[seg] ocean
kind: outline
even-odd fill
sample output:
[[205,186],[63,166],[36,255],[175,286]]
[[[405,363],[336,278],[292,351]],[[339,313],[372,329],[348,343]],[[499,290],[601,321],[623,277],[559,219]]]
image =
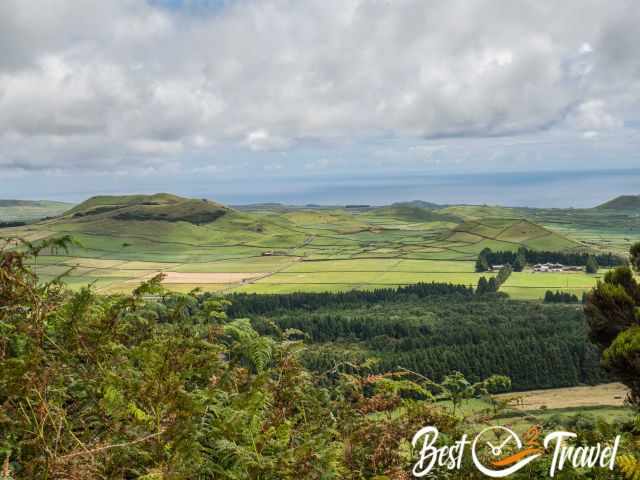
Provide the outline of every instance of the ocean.
[[479,204],[549,208],[590,208],[623,194],[640,194],[640,170],[611,171],[502,173],[439,175],[403,175],[380,177],[303,177],[283,179],[277,178],[264,179],[260,184],[249,189],[227,183],[223,188],[201,191],[199,196],[206,196],[225,203],[238,204],[273,202],[300,205],[312,203],[326,205],[359,204],[382,205],[401,201],[422,200],[440,204]]
[[11,179],[3,183],[0,198],[51,200],[79,202],[93,195],[116,195],[120,194],[168,192],[190,197],[213,199],[222,203],[236,205],[273,202],[294,205],[318,204],[323,205],[363,204],[382,205],[403,201],[422,200],[440,204],[478,204],[554,208],[590,208],[623,194],[640,194],[640,169],[627,170],[575,171],[465,174],[445,174],[407,173],[367,175],[313,175],[289,177],[282,175],[263,175],[259,171],[242,178],[222,178],[218,176],[125,177],[93,176],[55,176],[38,178],[34,175]]

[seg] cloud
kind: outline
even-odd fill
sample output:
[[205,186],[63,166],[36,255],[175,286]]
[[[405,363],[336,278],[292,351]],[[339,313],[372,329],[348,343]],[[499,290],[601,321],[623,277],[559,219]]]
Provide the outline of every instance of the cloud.
[[178,154],[183,152],[184,146],[181,142],[169,141],[162,141],[142,139],[143,140],[138,140],[132,141],[130,145],[133,151],[143,154],[163,155]]
[[589,43],[585,42],[580,46],[579,53],[584,54],[588,54],[593,52],[593,49]]
[[263,129],[258,129],[247,134],[244,142],[251,150],[259,152],[259,151],[280,150],[285,148],[290,144],[286,139],[272,135],[267,131]]
[[590,100],[580,103],[570,117],[570,121],[573,122],[578,129],[591,131],[596,130],[605,130],[619,128],[623,126],[623,122],[608,112],[606,104],[603,100]]
[[167,2],[76,0],[6,1],[0,2],[0,168],[106,170],[134,165],[144,168],[189,161],[198,151],[230,147],[256,152],[284,151],[310,142],[330,144],[389,136],[413,138],[450,138],[511,136],[558,128],[586,132],[621,129],[640,114],[640,59],[635,51],[640,37],[640,12],[632,1],[503,2],[454,0],[448,2],[348,0],[250,0],[216,3],[216,9],[163,8]]

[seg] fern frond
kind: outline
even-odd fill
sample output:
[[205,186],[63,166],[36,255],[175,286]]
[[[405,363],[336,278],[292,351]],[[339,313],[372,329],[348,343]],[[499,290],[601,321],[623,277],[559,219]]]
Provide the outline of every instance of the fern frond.
[[630,455],[625,455],[618,457],[617,462],[618,466],[625,476],[626,480],[640,480],[640,462],[634,456]]

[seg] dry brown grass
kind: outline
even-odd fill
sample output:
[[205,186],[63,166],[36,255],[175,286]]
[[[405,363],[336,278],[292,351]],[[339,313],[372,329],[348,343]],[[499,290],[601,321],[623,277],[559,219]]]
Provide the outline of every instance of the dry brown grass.
[[535,410],[544,407],[553,409],[558,408],[599,406],[623,406],[628,390],[625,386],[619,383],[610,383],[596,386],[586,386],[545,390],[535,390],[526,392],[498,395],[498,397],[522,397],[523,403],[515,407],[522,410]]

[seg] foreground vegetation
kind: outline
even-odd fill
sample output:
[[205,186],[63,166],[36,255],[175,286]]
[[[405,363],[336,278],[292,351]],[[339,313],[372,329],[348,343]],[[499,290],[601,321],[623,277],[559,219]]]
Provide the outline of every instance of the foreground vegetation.
[[[136,289],[132,296],[101,297],[86,289],[70,295],[58,281],[41,285],[25,265],[25,257],[17,251],[4,251],[0,263],[0,327],[4,330],[0,347],[0,448],[5,460],[3,477],[20,478],[82,479],[103,478],[174,479],[211,478],[368,478],[378,473],[398,471],[407,459],[400,447],[406,433],[430,422],[455,433],[458,421],[425,405],[409,402],[404,417],[393,422],[370,420],[367,414],[398,406],[403,400],[396,390],[394,379],[347,376],[323,386],[302,368],[297,358],[300,345],[284,334],[279,341],[258,335],[246,320],[226,321],[223,302],[210,300],[199,306],[193,296],[163,295],[160,301],[146,302],[143,296],[162,293],[158,277]],[[404,389],[429,394],[416,383],[400,382]],[[365,397],[365,389],[376,392]]]
[[[438,383],[403,369],[375,375],[370,360],[312,373],[303,366],[304,344],[296,339],[306,334],[292,325],[272,326],[272,336],[260,335],[246,319],[226,317],[233,307],[217,298],[163,292],[159,276],[137,287],[131,295],[102,296],[88,288],[72,293],[60,281],[40,282],[28,266],[33,255],[48,248],[65,248],[68,238],[0,251],[0,451],[3,459],[2,477],[21,479],[207,479],[406,479],[416,456],[409,443],[411,435],[425,425],[433,425],[452,440],[488,421],[512,421],[501,415],[502,406],[488,395],[508,388],[508,377],[493,377],[470,383],[462,373],[449,373]],[[578,442],[610,441],[613,434],[624,434],[623,453],[632,453],[636,427],[630,419],[617,418],[615,426],[588,416],[559,415],[550,420],[550,428],[564,425],[579,433]],[[594,469],[587,471],[565,470],[563,478],[624,478],[622,471]],[[550,460],[546,457],[512,478],[546,478]],[[439,474],[438,478],[480,479],[481,475],[465,459],[459,471]],[[459,408],[470,397],[486,397],[491,409],[467,412]],[[635,468],[632,457],[625,457],[624,469],[632,474]],[[468,294],[463,289],[458,294],[463,301]],[[470,361],[483,358],[480,350]],[[450,402],[436,402],[439,397]]]

